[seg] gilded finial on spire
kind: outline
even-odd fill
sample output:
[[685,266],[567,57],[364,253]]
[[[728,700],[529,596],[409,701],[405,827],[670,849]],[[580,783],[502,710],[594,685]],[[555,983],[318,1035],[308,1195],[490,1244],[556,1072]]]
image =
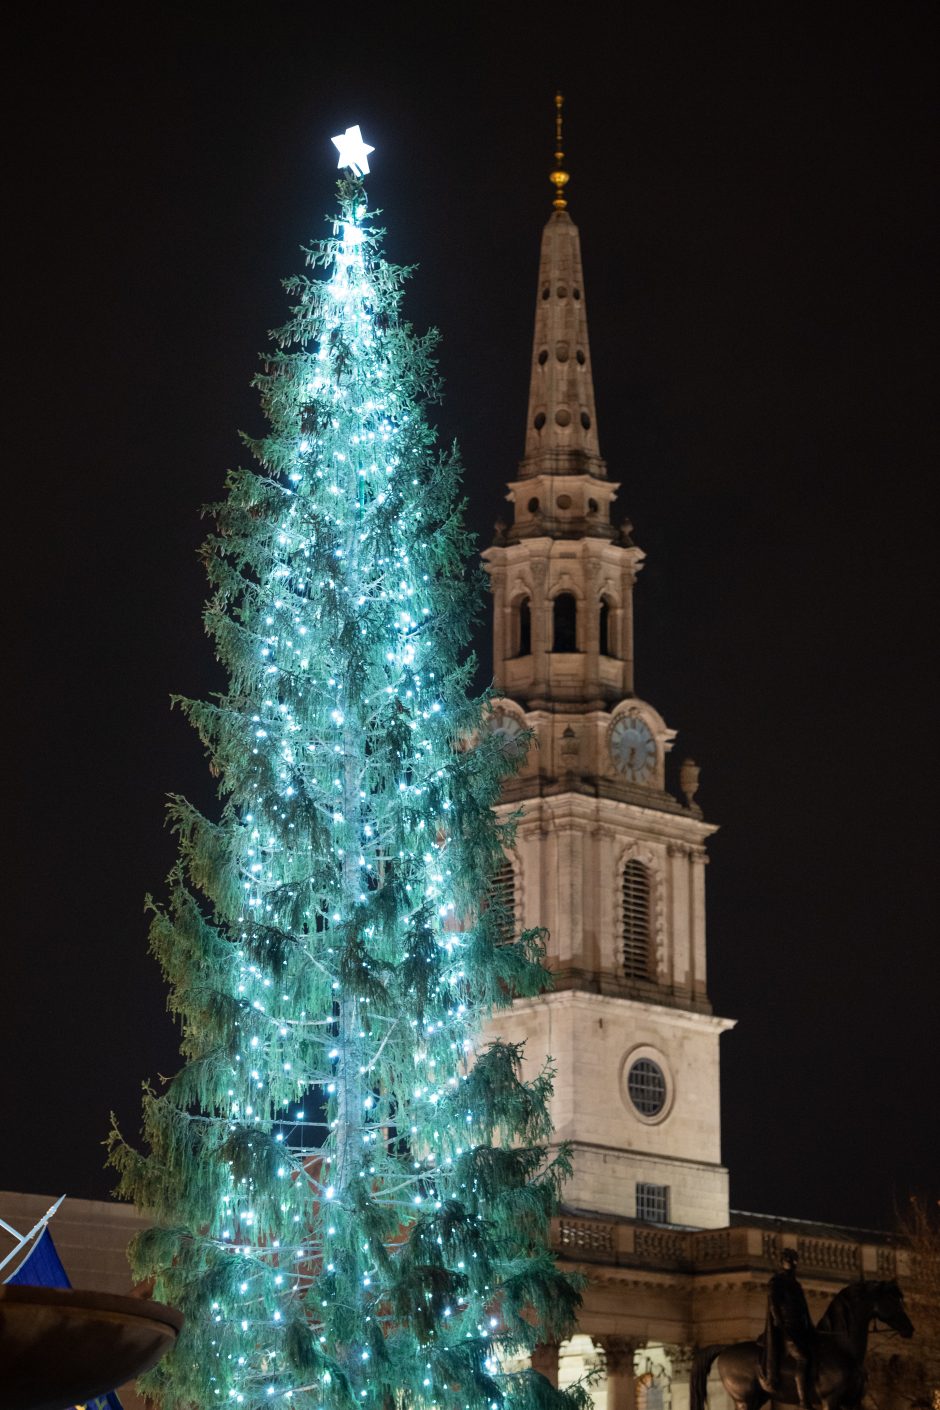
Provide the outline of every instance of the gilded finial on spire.
[[555,196],[553,203],[554,209],[560,211],[566,208],[567,202],[564,196],[564,189],[569,179],[569,174],[560,167],[565,155],[562,146],[563,136],[562,132],[563,124],[563,118],[562,114],[564,99],[561,92],[557,92],[555,98],[556,117],[555,126],[555,168],[550,174],[550,179],[555,189]]

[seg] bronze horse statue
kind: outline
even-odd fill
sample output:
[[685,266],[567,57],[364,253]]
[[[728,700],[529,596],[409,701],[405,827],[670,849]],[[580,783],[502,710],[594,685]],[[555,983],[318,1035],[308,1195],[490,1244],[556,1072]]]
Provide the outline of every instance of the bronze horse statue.
[[[904,1308],[902,1292],[895,1281],[856,1281],[839,1291],[816,1326],[813,1398],[825,1410],[858,1410],[866,1381],[864,1366],[870,1326],[878,1320],[905,1338],[911,1338],[914,1329]],[[706,1410],[708,1374],[715,1361],[719,1375],[737,1410],[757,1410],[769,1400],[786,1405],[799,1404],[794,1378],[786,1357],[782,1362],[780,1391],[771,1396],[759,1382],[763,1348],[756,1340],[706,1347],[695,1353],[690,1386],[690,1410]]]

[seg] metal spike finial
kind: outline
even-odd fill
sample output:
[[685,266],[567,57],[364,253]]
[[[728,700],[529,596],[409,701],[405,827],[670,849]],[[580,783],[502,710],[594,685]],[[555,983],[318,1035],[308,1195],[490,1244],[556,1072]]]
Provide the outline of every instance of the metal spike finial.
[[569,180],[569,174],[560,166],[564,158],[563,143],[563,110],[564,98],[560,90],[555,96],[556,119],[555,124],[555,168],[550,174],[550,179],[555,188],[554,209],[560,211],[567,207],[567,202],[564,196],[564,189]]

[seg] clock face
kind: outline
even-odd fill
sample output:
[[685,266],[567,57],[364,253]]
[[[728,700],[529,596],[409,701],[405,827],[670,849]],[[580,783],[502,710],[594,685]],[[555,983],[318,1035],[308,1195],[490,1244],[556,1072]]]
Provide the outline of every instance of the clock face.
[[620,716],[612,725],[609,736],[609,749],[615,767],[628,781],[640,783],[648,782],[652,776],[656,762],[656,745],[648,725],[642,717],[633,714]]
[[520,721],[513,715],[502,711],[497,711],[492,714],[488,723],[489,730],[498,740],[506,757],[512,759],[518,759],[524,750],[525,743],[522,737],[524,728]]

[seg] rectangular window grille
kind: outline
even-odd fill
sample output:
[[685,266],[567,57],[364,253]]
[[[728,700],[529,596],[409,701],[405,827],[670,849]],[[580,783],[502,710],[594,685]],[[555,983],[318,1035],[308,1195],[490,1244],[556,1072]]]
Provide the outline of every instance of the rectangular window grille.
[[650,978],[650,879],[647,867],[634,858],[629,860],[624,867],[622,890],[623,950],[624,975],[628,977]]
[[655,1223],[668,1223],[668,1203],[669,1187],[655,1184],[638,1182],[636,1186],[636,1216],[638,1220]]

